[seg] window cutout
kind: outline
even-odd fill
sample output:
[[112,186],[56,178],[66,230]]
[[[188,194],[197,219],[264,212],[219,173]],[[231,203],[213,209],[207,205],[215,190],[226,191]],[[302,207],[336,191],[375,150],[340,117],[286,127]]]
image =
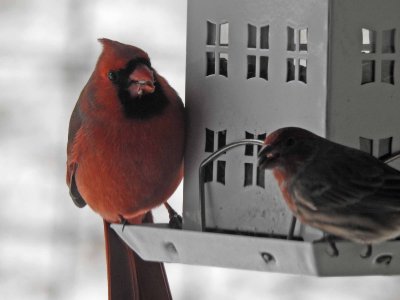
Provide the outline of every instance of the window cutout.
[[362,48],[361,52],[364,53],[375,53],[376,43],[376,33],[375,31],[363,28],[362,29]]
[[250,24],[248,24],[248,48],[256,48],[256,42],[257,28],[254,26]]
[[220,149],[226,145],[226,136],[227,130],[222,130],[224,131],[219,131],[218,134],[218,149]]
[[217,182],[218,182],[225,185],[225,174],[226,162],[224,161],[217,161]]
[[260,64],[259,77],[264,79],[267,80],[268,80],[268,68],[269,58],[266,56],[260,56]]
[[300,82],[301,81],[305,83],[307,83],[307,60],[305,59],[299,59],[299,72],[298,77]]
[[378,157],[382,159],[383,158],[388,157],[392,152],[392,137],[387,138],[381,139],[379,141],[379,146]]
[[220,53],[219,56],[219,74],[224,76],[227,77],[228,77],[228,54],[226,53]]
[[254,78],[256,74],[256,56],[252,55],[248,55],[247,58],[247,65],[248,63],[247,70],[247,79]]
[[288,58],[287,61],[287,76],[286,80],[287,82],[295,80],[295,62],[293,58]]
[[381,64],[381,80],[382,82],[387,83],[394,85],[394,69],[395,61],[393,60],[383,60]]
[[219,45],[224,46],[228,46],[229,42],[229,23],[222,23],[221,25],[220,23],[220,28]]
[[208,52],[206,53],[207,59],[207,67],[206,74],[207,76],[215,74],[215,53],[213,52]]
[[216,43],[216,24],[215,24],[211,22],[207,21],[207,45],[215,45]]
[[293,28],[289,27],[287,27],[287,36],[288,40],[287,45],[287,50],[290,51],[294,51],[296,50],[295,41],[295,32]]
[[299,32],[299,51],[302,51],[307,52],[308,48],[308,30],[307,28],[305,29],[300,29]]
[[257,186],[264,188],[265,188],[265,169],[260,169],[262,168],[257,167]]
[[382,32],[382,53],[395,53],[395,33],[396,33],[395,29],[390,29],[392,30],[386,30]]
[[245,171],[244,182],[244,187],[252,185],[253,179],[253,164],[251,163],[245,163],[245,168],[244,173]]
[[[249,144],[245,146],[245,156],[253,156],[254,152],[254,146]],[[254,134],[250,133],[246,131],[245,134],[246,139],[254,139]]]
[[375,61],[371,60],[363,60],[362,63],[362,77],[361,84],[365,84],[370,83],[375,81]]
[[213,162],[210,162],[204,166],[204,182],[212,182],[213,178]]
[[205,152],[210,152],[210,153],[214,152],[214,131],[210,130],[211,129],[206,128],[206,133],[205,148]]
[[360,150],[372,155],[373,151],[373,141],[372,139],[368,139],[363,137],[360,137],[359,140],[360,146]]
[[268,25],[266,26],[261,27],[260,38],[260,48],[263,49],[269,49],[269,27]]
[[[264,134],[259,134],[257,137],[258,139],[264,141],[266,138],[266,133],[262,133]],[[261,150],[262,146],[260,145],[258,145],[257,148],[257,153]]]

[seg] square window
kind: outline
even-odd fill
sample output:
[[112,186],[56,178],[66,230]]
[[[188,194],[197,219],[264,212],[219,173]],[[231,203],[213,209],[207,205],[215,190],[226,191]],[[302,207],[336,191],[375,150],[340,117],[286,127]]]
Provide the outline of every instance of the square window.
[[360,137],[359,140],[360,146],[360,150],[372,155],[373,151],[373,140],[368,138]]
[[266,26],[261,27],[260,36],[260,48],[263,49],[269,49],[269,27],[268,25]]
[[365,84],[370,83],[375,81],[375,61],[373,60],[363,60],[362,63],[362,77],[361,84]]
[[394,71],[395,61],[393,60],[383,60],[381,64],[381,82],[388,83],[394,85]]
[[207,52],[206,55],[207,64],[206,73],[207,76],[215,74],[215,53],[213,52]]
[[301,81],[305,83],[307,83],[307,60],[305,59],[299,59],[299,72],[298,77],[300,82]]
[[362,48],[361,52],[366,54],[371,53],[375,53],[376,43],[376,33],[375,31],[363,28],[362,29]]
[[379,147],[378,156],[380,159],[385,158],[391,155],[392,151],[392,137],[388,137],[390,138],[384,138],[379,140]]
[[260,56],[260,64],[259,77],[264,79],[267,80],[268,80],[268,68],[269,58],[266,56]]
[[225,22],[227,23],[224,23],[220,24],[220,29],[219,44],[222,46],[228,46],[229,42],[229,23]]
[[286,80],[287,82],[295,80],[295,60],[292,58],[288,58],[287,61],[287,76]]
[[307,28],[305,29],[300,29],[299,32],[299,51],[306,52],[307,52],[308,48],[308,30]]
[[207,21],[207,45],[215,45],[216,43],[216,24],[213,23],[209,21]]
[[248,43],[247,47],[250,48],[255,48],[257,47],[256,43],[257,29],[256,27],[250,24],[248,24]]
[[252,55],[248,55],[247,58],[247,79],[254,78],[256,75],[256,56]]
[[219,74],[224,76],[227,77],[228,77],[228,54],[226,53],[220,53],[219,56]]
[[296,50],[295,37],[295,30],[293,28],[289,27],[287,27],[287,51],[294,51]]
[[395,40],[396,30],[394,29],[390,29],[392,30],[386,30],[382,32],[382,53],[395,53]]

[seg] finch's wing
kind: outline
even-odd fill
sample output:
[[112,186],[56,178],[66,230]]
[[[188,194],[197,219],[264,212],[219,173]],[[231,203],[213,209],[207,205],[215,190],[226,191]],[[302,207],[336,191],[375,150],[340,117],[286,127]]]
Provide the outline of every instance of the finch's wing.
[[79,105],[81,99],[83,94],[83,91],[76,104],[71,116],[69,126],[68,138],[67,151],[67,171],[66,178],[67,184],[69,188],[70,195],[75,205],[81,208],[85,206],[86,202],[80,194],[76,184],[75,177],[75,173],[78,167],[78,163],[72,160],[72,150],[74,141],[78,131],[81,127],[82,121]]
[[293,185],[293,193],[299,195],[302,201],[305,201],[308,206],[320,211],[345,208],[345,209],[368,213],[374,212],[378,207],[380,213],[387,211],[400,211],[400,172],[390,167],[368,154],[363,152],[346,147],[338,147],[336,145],[327,151],[323,157],[318,157],[319,161],[314,161],[299,177]]

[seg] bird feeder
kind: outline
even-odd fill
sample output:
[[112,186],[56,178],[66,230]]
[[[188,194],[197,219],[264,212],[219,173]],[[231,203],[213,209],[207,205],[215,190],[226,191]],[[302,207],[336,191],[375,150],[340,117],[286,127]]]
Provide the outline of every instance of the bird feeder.
[[364,255],[367,247],[347,241],[337,241],[338,255],[332,255],[329,243],[322,241],[323,232],[297,223],[285,205],[272,173],[257,168],[257,153],[266,134],[282,127],[295,126],[304,128],[333,141],[365,151],[400,169],[400,160],[397,154],[400,150],[400,20],[399,16],[400,4],[399,0],[222,0],[188,0],[186,97],[187,131],[183,209],[183,230],[171,229],[165,224],[125,226],[113,225],[117,233],[145,260],[214,266],[321,276],[341,276],[387,274],[400,274],[400,264],[394,262],[400,259],[400,241],[394,240],[373,246],[371,256]]

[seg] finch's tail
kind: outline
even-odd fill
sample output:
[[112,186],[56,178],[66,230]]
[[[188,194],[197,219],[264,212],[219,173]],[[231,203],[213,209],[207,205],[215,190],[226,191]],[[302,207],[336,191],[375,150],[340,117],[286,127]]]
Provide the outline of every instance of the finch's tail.
[[[110,227],[109,223],[104,220],[104,228],[106,249],[108,284],[108,290],[109,300],[168,300],[172,299],[166,274],[164,267],[162,263],[150,262],[143,261],[140,257],[127,246]],[[152,218],[150,214],[144,218],[152,222]]]

